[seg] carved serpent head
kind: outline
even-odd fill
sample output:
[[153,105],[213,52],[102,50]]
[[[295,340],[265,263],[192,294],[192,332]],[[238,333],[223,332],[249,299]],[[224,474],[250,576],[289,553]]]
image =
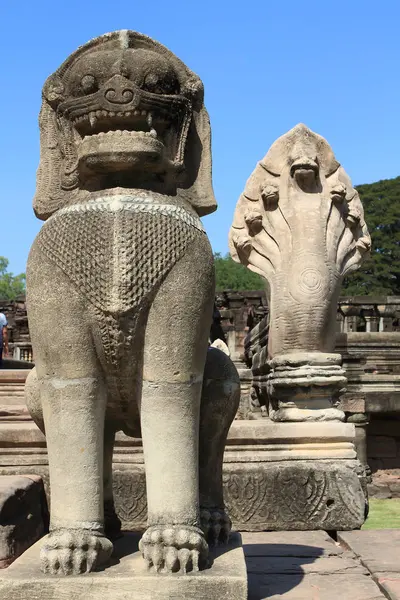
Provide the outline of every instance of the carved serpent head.
[[370,237],[365,223],[361,201],[348,176],[335,158],[331,148],[325,139],[300,124],[277,140],[252,173],[238,202],[229,236],[230,251],[233,259],[260,274],[268,281],[271,294],[271,313],[270,356],[280,352],[293,352],[297,349],[327,351],[332,351],[334,328],[334,313],[342,279],[348,273],[358,268],[370,245]]

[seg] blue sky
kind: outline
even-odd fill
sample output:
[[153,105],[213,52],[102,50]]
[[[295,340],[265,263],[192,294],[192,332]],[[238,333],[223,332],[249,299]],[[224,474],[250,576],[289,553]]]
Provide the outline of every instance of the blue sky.
[[311,0],[307,2],[259,0],[244,2],[220,0],[185,1],[69,0],[64,2],[20,0],[2,0],[0,11],[2,31],[0,42],[1,91],[0,96],[1,131],[0,138],[1,212],[2,216],[0,254],[10,258],[10,269],[16,273],[24,271],[29,248],[41,224],[34,216],[31,208],[39,153],[38,113],[43,82],[77,46],[100,34],[118,29],[132,29],[149,35],[167,46],[201,77],[205,86],[205,101],[211,120],[213,139],[213,181],[219,208],[217,212],[205,218],[204,223],[215,251],[227,253],[227,236],[236,202],[250,173],[275,139],[300,121],[327,138],[355,185],[400,175],[400,60],[400,2],[396,0]]

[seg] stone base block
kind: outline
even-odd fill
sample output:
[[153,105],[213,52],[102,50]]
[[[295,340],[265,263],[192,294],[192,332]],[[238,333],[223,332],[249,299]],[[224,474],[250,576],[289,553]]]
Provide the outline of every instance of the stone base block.
[[[366,500],[357,472],[358,460],[321,460],[317,461],[303,460],[293,460],[278,462],[226,464],[224,470],[224,499],[235,529],[240,531],[293,530],[348,530],[360,528],[364,522],[366,514]],[[114,487],[117,511],[123,523],[124,528],[145,528],[147,512],[144,471],[115,469],[114,474]]]
[[46,523],[46,501],[42,479],[36,475],[27,476],[0,476],[0,568],[7,567],[30,546],[36,542],[45,533]]
[[314,461],[302,460],[293,460],[276,463],[233,465],[224,473],[224,497],[230,516],[237,529],[244,531],[315,530],[348,530],[361,528],[366,516],[366,500],[357,471],[358,461],[346,460],[339,461],[325,460]]
[[138,549],[139,536],[135,534],[126,534],[116,542],[111,566],[102,571],[80,576],[59,577],[44,575],[39,571],[39,551],[42,542],[38,542],[4,572],[0,576],[0,599],[5,600],[30,600],[38,598],[42,600],[103,600],[108,597],[114,600],[220,600],[224,598],[231,600],[247,600],[247,574],[240,534],[233,534],[230,546],[218,549],[212,556],[213,562],[212,567],[198,573],[184,575],[176,574],[168,576],[148,571]]
[[[274,423],[265,418],[260,420],[236,421],[231,425],[224,457],[224,497],[236,530],[249,531],[282,530],[348,530],[360,528],[365,519],[366,497],[362,490],[366,488],[364,471],[357,457],[354,445],[355,433],[354,424],[337,422],[305,423]],[[147,508],[144,463],[141,441],[118,434],[113,463],[113,483],[116,508],[125,530],[140,530],[146,526]],[[43,436],[33,423],[17,423],[4,426],[3,437],[7,446],[0,450],[0,473],[36,473],[41,475],[48,494],[49,490],[47,458]]]

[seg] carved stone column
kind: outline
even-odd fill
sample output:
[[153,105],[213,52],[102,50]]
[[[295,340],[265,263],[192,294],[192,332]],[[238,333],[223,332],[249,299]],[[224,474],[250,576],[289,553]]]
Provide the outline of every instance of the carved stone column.
[[343,332],[346,333],[357,332],[357,323],[360,314],[360,310],[359,306],[355,306],[346,304],[341,304],[340,307],[344,315],[344,321]]
[[379,317],[379,325],[378,330],[381,332],[388,331],[393,331],[393,320],[395,317],[396,311],[392,306],[388,305],[380,305],[376,306]]
[[375,332],[379,331],[379,315],[375,312],[374,308],[370,308],[363,311],[363,315],[366,322],[366,332],[370,333],[371,332]]

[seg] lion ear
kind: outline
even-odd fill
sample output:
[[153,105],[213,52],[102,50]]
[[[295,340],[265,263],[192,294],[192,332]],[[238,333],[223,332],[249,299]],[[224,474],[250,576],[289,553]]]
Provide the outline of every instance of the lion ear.
[[42,104],[39,118],[40,136],[40,161],[37,173],[37,180],[36,191],[33,203],[33,208],[36,216],[41,220],[45,220],[65,204],[65,194],[61,188],[61,179],[62,157],[59,145],[59,140],[57,128],[55,111],[44,97]]
[[55,109],[61,101],[65,99],[64,91],[64,85],[58,75],[54,73],[47,78],[43,87],[42,94],[43,98]]
[[217,205],[212,184],[211,134],[209,116],[203,104],[199,111],[194,110],[192,121],[189,129],[184,160],[184,167],[183,179],[180,185],[180,195],[188,201],[195,209],[200,217],[213,212],[217,209]]

